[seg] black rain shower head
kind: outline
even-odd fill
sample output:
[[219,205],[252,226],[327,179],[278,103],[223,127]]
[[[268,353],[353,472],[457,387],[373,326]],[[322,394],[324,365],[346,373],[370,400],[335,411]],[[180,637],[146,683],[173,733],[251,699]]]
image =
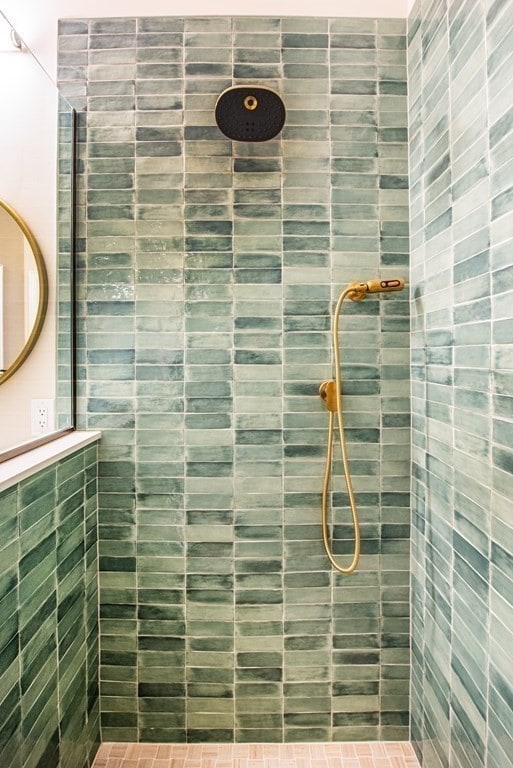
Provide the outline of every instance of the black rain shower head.
[[218,98],[215,109],[216,122],[224,135],[233,140],[254,142],[271,140],[282,130],[285,120],[286,111],[282,100],[276,92],[269,88],[258,86],[234,86],[225,90]]

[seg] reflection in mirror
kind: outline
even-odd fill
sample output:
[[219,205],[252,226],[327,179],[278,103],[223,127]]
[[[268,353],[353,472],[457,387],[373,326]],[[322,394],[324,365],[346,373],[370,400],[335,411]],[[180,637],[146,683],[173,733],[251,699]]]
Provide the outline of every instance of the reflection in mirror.
[[0,384],[6,381],[20,366],[29,355],[40,333],[44,320],[48,297],[48,287],[46,273],[41,252],[32,234],[23,220],[6,202],[0,200]]

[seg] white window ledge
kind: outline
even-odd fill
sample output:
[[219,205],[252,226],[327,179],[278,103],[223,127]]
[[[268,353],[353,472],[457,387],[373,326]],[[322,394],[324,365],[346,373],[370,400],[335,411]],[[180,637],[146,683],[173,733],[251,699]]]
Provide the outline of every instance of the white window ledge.
[[101,436],[100,431],[87,431],[77,430],[56,439],[46,444],[28,451],[4,462],[0,463],[0,492],[9,488],[59,460],[68,456],[80,449],[99,440]]

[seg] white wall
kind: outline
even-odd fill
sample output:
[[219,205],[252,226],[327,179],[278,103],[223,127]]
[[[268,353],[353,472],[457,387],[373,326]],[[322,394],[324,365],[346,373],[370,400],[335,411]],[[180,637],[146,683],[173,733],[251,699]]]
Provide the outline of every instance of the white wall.
[[49,308],[40,339],[24,364],[13,376],[0,386],[0,451],[31,439],[30,418],[30,402],[32,398],[55,398],[55,317],[56,209],[57,101],[57,90],[29,53],[0,53],[0,102],[3,106],[0,124],[0,141],[1,173],[0,196],[23,218],[36,239],[42,252],[49,278],[50,288]]
[[86,17],[174,15],[239,15],[369,17],[407,17],[409,0],[322,0],[308,2],[304,0],[258,0],[257,4],[241,4],[240,0],[218,0],[214,3],[210,0],[138,0],[42,0],[0,0],[0,8],[15,27],[21,36],[50,74],[54,75],[56,68],[56,51],[57,19],[62,18],[82,18]]

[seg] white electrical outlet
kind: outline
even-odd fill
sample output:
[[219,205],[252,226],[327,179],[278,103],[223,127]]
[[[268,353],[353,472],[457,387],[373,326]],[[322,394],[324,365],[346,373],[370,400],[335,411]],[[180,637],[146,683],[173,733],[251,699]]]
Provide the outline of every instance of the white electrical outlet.
[[45,434],[54,430],[54,399],[33,399],[31,402],[31,428],[32,436],[36,437]]

